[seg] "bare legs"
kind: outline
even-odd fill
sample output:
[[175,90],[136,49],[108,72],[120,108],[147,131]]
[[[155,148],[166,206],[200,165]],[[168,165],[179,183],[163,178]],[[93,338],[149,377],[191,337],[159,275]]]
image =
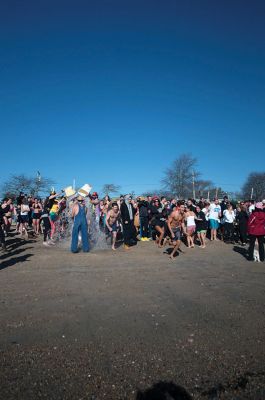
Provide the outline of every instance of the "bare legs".
[[164,228],[163,228],[159,226],[155,226],[155,228],[158,234],[159,234],[156,240],[156,245],[157,243],[159,248],[160,247],[161,249],[162,245],[162,241],[164,236]]
[[117,232],[112,231],[112,250],[116,250],[115,245],[116,244]]
[[206,233],[202,232],[199,232],[198,234],[198,238],[200,242],[200,246],[201,248],[205,248],[206,247],[205,236],[206,238]]
[[24,231],[25,233],[25,237],[28,238],[28,234],[27,230],[28,224],[27,222],[22,222],[20,225],[19,230],[20,228],[20,234],[22,237],[23,233]]
[[12,218],[4,216],[3,218],[4,222],[4,229],[6,233],[7,236],[8,234],[9,233],[12,222]]
[[188,233],[187,231],[187,244],[188,248],[193,248],[194,246],[193,233]]
[[40,226],[40,220],[38,219],[33,219],[33,226],[34,232],[37,236],[39,234]]
[[211,229],[211,241],[216,240],[217,240],[217,229]]
[[50,218],[51,230],[51,238],[52,240],[55,233],[56,228],[55,221],[52,221]]
[[174,241],[175,245],[170,255],[170,257],[173,261],[174,257],[174,256],[176,253],[180,248],[181,240],[177,240],[175,243]]

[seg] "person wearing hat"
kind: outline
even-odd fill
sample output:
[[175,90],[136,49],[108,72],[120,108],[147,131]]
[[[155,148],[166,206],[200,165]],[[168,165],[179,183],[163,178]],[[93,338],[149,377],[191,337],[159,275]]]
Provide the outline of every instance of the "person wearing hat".
[[248,228],[249,240],[250,240],[248,253],[249,257],[249,261],[254,261],[254,249],[256,240],[257,240],[259,249],[259,253],[260,261],[264,261],[264,247],[265,225],[265,214],[263,211],[263,206],[262,202],[255,203],[255,209],[251,214],[248,221]]
[[88,194],[89,197],[91,202],[93,205],[97,205],[99,203],[98,194],[97,192],[93,192],[92,194]]
[[81,232],[82,242],[82,247],[84,252],[89,252],[88,229],[88,227],[86,215],[86,208],[84,204],[84,199],[83,197],[79,195],[76,200],[77,200],[73,206],[72,211],[72,217],[74,220],[73,228],[72,233],[71,250],[74,254],[78,252],[78,236],[79,232]]
[[91,193],[93,194],[88,194],[89,199],[90,197],[90,202],[92,205],[93,216],[98,226],[100,222],[101,209],[100,211],[100,201],[98,197],[98,193],[96,192]]

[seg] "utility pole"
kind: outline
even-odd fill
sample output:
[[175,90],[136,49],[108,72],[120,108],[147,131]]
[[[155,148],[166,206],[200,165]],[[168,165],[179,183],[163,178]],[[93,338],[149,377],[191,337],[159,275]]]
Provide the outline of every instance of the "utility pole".
[[216,188],[216,193],[215,197],[218,198],[218,188]]
[[36,196],[38,196],[39,192],[40,185],[41,179],[41,175],[39,171],[37,171],[36,187]]
[[251,193],[251,201],[253,197],[253,188],[252,186]]
[[193,193],[193,199],[195,199],[195,174],[193,169],[192,175],[192,179]]

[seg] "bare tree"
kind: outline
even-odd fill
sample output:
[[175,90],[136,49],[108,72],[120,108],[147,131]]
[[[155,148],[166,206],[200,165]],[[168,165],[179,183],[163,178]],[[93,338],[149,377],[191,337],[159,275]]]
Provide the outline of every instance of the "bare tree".
[[180,157],[174,160],[172,166],[166,170],[164,179],[162,181],[163,188],[167,191],[173,194],[179,198],[183,198],[192,197],[193,193],[193,185],[200,175],[200,173],[196,170],[197,160],[190,154],[181,154]]
[[105,195],[106,195],[117,193],[120,191],[120,186],[118,185],[113,184],[109,183],[104,185],[103,184],[102,191]]
[[261,200],[265,198],[265,172],[254,172],[250,173],[246,180],[245,184],[243,185],[242,192],[244,199],[249,199],[251,198],[252,190],[253,188],[253,199],[257,200]]
[[141,194],[142,197],[153,196],[151,197],[156,196],[160,197],[164,196],[168,199],[174,198],[174,194],[171,192],[161,189],[153,189],[155,190],[146,191]]
[[16,197],[20,192],[24,192],[31,195],[36,196],[43,192],[49,191],[51,187],[54,183],[51,179],[46,178],[39,175],[36,177],[30,177],[23,174],[18,175],[12,175],[2,186],[2,193],[7,194],[12,197]]
[[198,198],[199,197],[206,197],[208,193],[211,189],[213,186],[213,185],[212,181],[208,180],[204,180],[200,179],[195,181],[195,192]]

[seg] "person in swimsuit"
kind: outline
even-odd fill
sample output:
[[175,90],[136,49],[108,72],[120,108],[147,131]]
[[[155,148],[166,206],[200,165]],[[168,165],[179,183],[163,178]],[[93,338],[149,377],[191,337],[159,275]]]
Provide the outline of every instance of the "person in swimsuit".
[[169,215],[167,225],[168,223],[168,229],[171,235],[174,247],[172,252],[171,253],[170,258],[173,259],[176,252],[180,250],[181,238],[181,234],[183,230],[184,234],[186,231],[184,221],[185,223],[185,207],[182,203],[179,207],[179,209],[174,211]]
[[32,205],[33,215],[32,217],[33,221],[33,225],[34,233],[37,235],[39,235],[40,225],[40,220],[42,213],[42,205],[40,200],[36,198],[35,198],[33,203]]
[[51,239],[54,239],[55,234],[56,230],[56,227],[55,222],[56,222],[58,218],[59,206],[59,200],[55,199],[54,198],[53,204],[50,210],[49,214],[51,226]]
[[1,206],[0,209],[0,244],[2,251],[6,252],[7,250],[5,240],[5,234],[2,226],[4,225],[4,219],[3,221],[4,215],[4,211]]
[[191,209],[192,208],[188,208],[185,214],[186,229],[187,239],[187,247],[190,248],[194,248],[194,243],[193,236],[195,232],[196,228],[195,219],[196,215],[195,214]]
[[29,216],[30,208],[26,198],[25,198],[22,203],[21,206],[21,211],[20,215],[21,219],[20,230],[20,235],[22,236],[24,232],[26,238],[28,238],[28,228]]
[[16,208],[16,215],[17,219],[16,228],[16,233],[18,233],[20,232],[21,216],[21,205],[25,197],[24,193],[22,192],[20,192],[20,193],[16,200],[17,205]]
[[56,193],[54,189],[50,194],[45,200],[44,207],[49,213],[49,217],[51,226],[51,232],[50,234],[51,240],[54,238],[56,227],[55,223],[58,218],[59,206],[59,201],[55,198],[57,197],[61,195],[62,195],[63,191]]
[[112,237],[112,250],[116,250],[115,246],[117,235],[117,234],[119,227],[120,212],[117,203],[113,203],[112,205],[112,209],[109,211],[108,212],[106,218],[106,226],[109,232],[111,233]]
[[3,202],[1,206],[3,212],[3,216],[5,235],[7,236],[10,230],[11,225],[12,221],[12,215],[14,208],[12,204],[12,199],[8,198],[4,198],[6,199],[3,199]]

